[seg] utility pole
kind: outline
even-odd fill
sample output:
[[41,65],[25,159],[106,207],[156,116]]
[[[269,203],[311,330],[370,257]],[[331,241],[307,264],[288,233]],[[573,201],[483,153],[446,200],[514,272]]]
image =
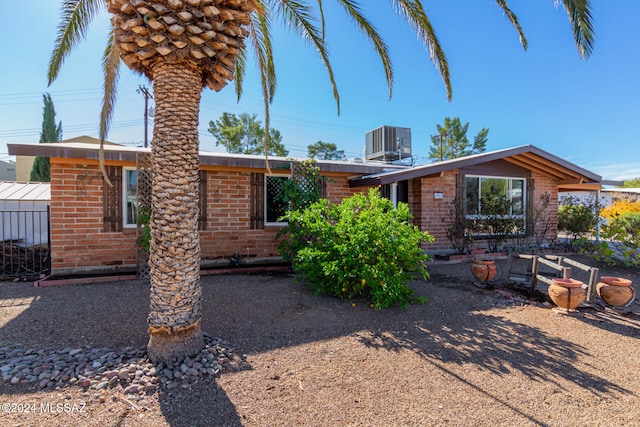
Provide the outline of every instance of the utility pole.
[[440,132],[440,134],[435,137],[438,137],[439,139],[439,160],[442,161],[443,161],[443,137],[449,136],[448,135],[448,133],[444,132]]
[[137,92],[143,95],[145,99],[144,118],[144,147],[147,148],[148,146],[148,102],[149,98],[153,99],[153,97],[145,86],[140,85],[138,89],[137,88]]

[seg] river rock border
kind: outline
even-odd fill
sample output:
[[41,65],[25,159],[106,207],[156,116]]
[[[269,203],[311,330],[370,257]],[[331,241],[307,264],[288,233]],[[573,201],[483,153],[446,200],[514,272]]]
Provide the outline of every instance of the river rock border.
[[55,350],[24,348],[20,342],[9,346],[0,343],[0,374],[4,383],[28,385],[33,389],[47,390],[58,390],[70,385],[80,386],[86,390],[120,389],[126,395],[142,395],[155,393],[160,387],[170,390],[180,387],[188,389],[193,384],[205,377],[213,377],[224,371],[241,370],[244,362],[224,341],[205,334],[205,347],[199,354],[179,362],[152,364],[147,357],[146,350],[128,347],[121,351],[115,351],[109,348],[75,347],[67,347],[61,350]]

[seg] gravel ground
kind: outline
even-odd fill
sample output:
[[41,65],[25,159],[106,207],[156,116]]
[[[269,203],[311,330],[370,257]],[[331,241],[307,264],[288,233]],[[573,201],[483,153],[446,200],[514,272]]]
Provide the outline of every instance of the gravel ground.
[[[0,384],[1,426],[277,426],[281,425],[338,426],[640,426],[640,359],[636,356],[640,338],[640,305],[636,301],[623,310],[598,305],[567,314],[505,288],[488,289],[474,286],[468,263],[431,266],[432,280],[412,283],[418,294],[428,297],[427,304],[380,311],[371,310],[365,301],[350,302],[313,294],[288,274],[203,276],[204,311],[203,329],[220,340],[205,356],[211,357],[204,366],[194,359],[182,372],[202,367],[204,374],[182,377],[177,386],[169,386],[161,371],[145,363],[143,351],[146,341],[147,286],[135,281],[88,285],[36,288],[29,283],[0,282],[0,369],[21,357],[28,361],[54,354],[60,364],[70,363],[71,355],[111,354],[113,365],[101,369],[106,382],[115,370],[119,378],[97,389],[99,381],[79,376],[76,382],[37,381],[12,383],[6,367]],[[601,275],[618,275],[640,283],[639,269],[602,268]],[[139,369],[149,389],[125,392]],[[85,362],[100,371],[95,358]],[[133,366],[130,379],[124,371]]]

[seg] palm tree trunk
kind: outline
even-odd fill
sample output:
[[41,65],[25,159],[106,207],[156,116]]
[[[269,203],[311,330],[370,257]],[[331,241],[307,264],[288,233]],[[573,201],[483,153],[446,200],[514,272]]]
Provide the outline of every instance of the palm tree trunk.
[[150,308],[148,318],[150,338],[147,348],[149,357],[154,363],[194,355],[205,346],[200,326],[201,316],[200,249],[197,218],[199,213],[199,181],[198,120],[200,99],[202,88],[202,71],[183,63],[172,63],[160,62],[153,69],[153,76],[156,111],[152,145],[153,172],[150,262]]

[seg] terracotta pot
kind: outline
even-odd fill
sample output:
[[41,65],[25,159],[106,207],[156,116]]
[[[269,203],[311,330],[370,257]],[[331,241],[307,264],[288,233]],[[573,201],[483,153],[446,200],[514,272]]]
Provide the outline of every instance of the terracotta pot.
[[550,298],[558,307],[566,309],[574,309],[584,302],[587,294],[586,289],[583,288],[583,282],[577,280],[571,279],[554,278],[548,289],[548,293]]
[[608,304],[612,306],[627,306],[635,297],[635,291],[631,285],[632,281],[631,280],[618,277],[606,276],[602,276],[596,287],[597,294]]
[[481,260],[475,259],[471,266],[471,271],[474,277],[479,281],[483,282],[487,282],[493,279],[497,272],[497,268],[493,260]]

